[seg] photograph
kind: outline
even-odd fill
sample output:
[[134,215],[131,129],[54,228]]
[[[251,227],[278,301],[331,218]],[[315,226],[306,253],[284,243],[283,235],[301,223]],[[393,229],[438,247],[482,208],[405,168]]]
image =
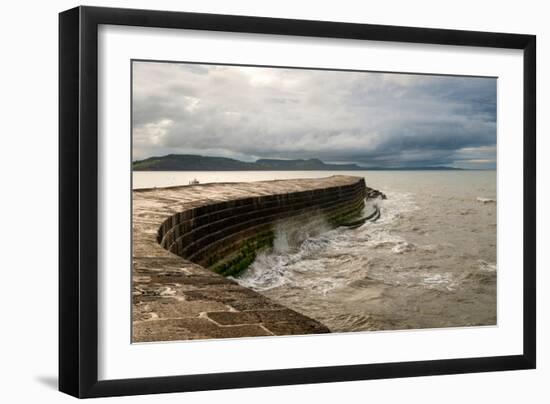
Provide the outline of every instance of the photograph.
[[230,65],[181,61],[131,60],[132,227],[132,343],[337,333],[497,326],[497,78],[390,72],[318,69],[299,67]]

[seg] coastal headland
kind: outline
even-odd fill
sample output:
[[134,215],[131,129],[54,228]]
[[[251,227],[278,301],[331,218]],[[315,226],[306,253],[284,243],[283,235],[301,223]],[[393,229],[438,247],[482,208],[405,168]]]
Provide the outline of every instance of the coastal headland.
[[221,183],[134,190],[132,211],[133,223],[133,342],[327,333],[329,329],[317,321],[274,302],[260,294],[236,283],[226,276],[235,276],[253,262],[258,251],[273,246],[276,226],[284,224],[289,231],[322,225],[333,227],[358,218],[363,210],[365,198],[380,196],[380,192],[366,187],[363,177],[337,175],[325,178],[281,180],[241,183]]

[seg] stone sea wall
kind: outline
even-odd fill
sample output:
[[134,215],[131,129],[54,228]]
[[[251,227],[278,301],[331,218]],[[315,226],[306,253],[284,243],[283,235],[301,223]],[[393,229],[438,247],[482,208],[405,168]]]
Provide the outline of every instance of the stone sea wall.
[[365,197],[374,191],[366,187],[363,178],[347,176],[333,176],[328,178],[267,181],[247,183],[224,183],[141,190],[133,191],[133,342],[216,338],[321,333],[329,331],[325,326],[314,320],[271,301],[265,297],[234,282],[224,276],[236,275],[254,261],[257,250],[272,246],[276,225],[283,223],[302,229],[319,225],[335,226],[358,216],[363,209]]

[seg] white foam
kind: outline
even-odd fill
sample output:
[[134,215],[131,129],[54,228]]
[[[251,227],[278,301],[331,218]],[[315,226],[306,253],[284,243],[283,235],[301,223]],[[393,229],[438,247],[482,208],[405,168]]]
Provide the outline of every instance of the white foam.
[[496,199],[481,197],[477,197],[476,200],[484,204],[491,203],[496,203]]
[[[256,259],[246,271],[234,280],[242,285],[261,292],[286,285],[324,294],[350,280],[347,276],[338,276],[339,265],[334,263],[347,255],[354,256],[360,248],[389,248],[394,253],[401,254],[414,249],[414,245],[388,231],[389,224],[398,219],[405,213],[418,209],[411,194],[390,192],[386,200],[369,201],[364,211],[372,210],[372,204],[377,203],[383,216],[375,223],[368,222],[356,230],[341,228],[330,230],[327,224],[320,224],[318,229],[315,229],[314,236],[305,233],[298,238],[299,245],[297,247],[294,233],[297,228],[290,223],[282,223],[276,226],[274,244],[271,250],[258,253]],[[319,274],[312,279],[301,275],[306,272]]]
[[442,287],[450,291],[455,290],[456,286],[456,282],[451,274],[435,274],[424,277],[420,283],[430,288],[438,288]]

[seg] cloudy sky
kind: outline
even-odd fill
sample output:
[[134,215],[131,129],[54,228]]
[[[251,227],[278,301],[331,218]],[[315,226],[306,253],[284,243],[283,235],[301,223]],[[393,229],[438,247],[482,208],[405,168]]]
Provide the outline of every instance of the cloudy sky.
[[352,162],[365,166],[387,167],[444,165],[465,168],[494,168],[496,164],[496,79],[291,69],[145,62],[133,62],[133,160],[169,154],[195,154],[230,157],[246,161],[254,161],[259,158],[319,158],[327,163]]

